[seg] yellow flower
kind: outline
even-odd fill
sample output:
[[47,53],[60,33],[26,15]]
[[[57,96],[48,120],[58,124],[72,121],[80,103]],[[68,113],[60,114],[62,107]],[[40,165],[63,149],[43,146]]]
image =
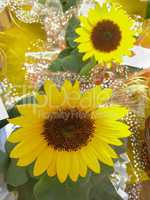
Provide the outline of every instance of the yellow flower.
[[124,10],[119,7],[118,4],[112,4],[110,9],[107,8],[107,4],[102,4],[102,8],[98,3],[94,9],[90,9],[87,17],[83,16],[80,17],[81,27],[76,29],[76,31],[79,36],[75,41],[79,44],[78,48],[80,53],[84,53],[83,60],[86,60],[94,56],[96,60],[100,63],[110,62],[114,61],[120,63],[122,60],[122,56],[127,55],[131,56],[131,48],[133,47],[135,40],[134,36],[135,32],[132,28],[133,24],[133,20],[131,20]]
[[139,36],[139,38],[137,40],[136,44],[141,46],[145,48],[150,48],[150,20],[149,19],[144,21],[141,33]]
[[23,94],[23,93],[28,91],[32,88],[28,81],[27,81],[25,76],[26,74],[26,70],[22,67],[24,67],[25,57],[25,53],[30,50],[31,47],[33,51],[37,51],[37,47],[32,48],[32,46],[40,40],[45,40],[45,34],[43,30],[42,29],[40,24],[26,24],[21,22],[17,20],[14,16],[10,15],[11,21],[11,22],[8,29],[8,27],[2,31],[0,31],[0,56],[3,61],[1,64],[0,71],[0,81],[7,79],[16,89],[16,90],[19,94]]
[[129,13],[127,14],[135,15],[139,15],[143,17],[147,16],[146,15],[147,7],[148,2],[145,0],[144,1],[140,0],[134,0],[130,1],[130,4],[128,0],[111,0],[114,2],[120,3],[122,5],[123,9],[124,9]]
[[118,157],[117,155],[110,145],[115,145],[117,146],[122,145],[120,138],[126,137],[130,135],[130,131],[128,130],[128,126],[118,120],[127,114],[128,110],[125,108],[117,105],[113,105],[105,107],[100,105],[110,98],[111,94],[111,89],[105,89],[103,90],[98,86],[86,92],[81,94],[78,81],[73,85],[67,80],[59,91],[51,81],[46,81],[44,87],[46,95],[37,95],[37,104],[33,105],[23,105],[17,106],[17,107],[22,116],[12,119],[8,122],[18,125],[22,127],[8,137],[8,141],[14,143],[18,143],[10,153],[10,157],[18,159],[17,166],[26,166],[35,161],[34,169],[33,172],[34,176],[38,176],[47,171],[48,176],[57,176],[60,182],[64,182],[68,176],[74,181],[77,181],[79,176],[84,177],[86,176],[88,168],[96,173],[100,173],[100,165],[99,161],[106,164],[106,165],[113,166],[113,159]]

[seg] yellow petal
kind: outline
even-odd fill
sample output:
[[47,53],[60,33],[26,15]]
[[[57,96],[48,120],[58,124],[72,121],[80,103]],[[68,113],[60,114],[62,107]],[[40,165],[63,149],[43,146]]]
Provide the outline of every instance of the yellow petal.
[[81,43],[90,42],[90,37],[86,38],[82,36],[79,37],[74,40],[74,41],[78,43]]
[[89,38],[89,33],[86,29],[78,28],[74,31],[77,31],[75,32],[81,36]]
[[100,20],[100,18],[98,14],[96,14],[98,13],[94,11],[96,10],[90,9],[88,15],[88,19],[91,25],[92,23],[93,26],[97,26],[96,25]]
[[117,156],[113,150],[111,150],[105,145],[103,144],[105,143],[99,142],[95,142],[95,145],[94,143],[93,147],[95,150],[97,154],[98,159],[102,162],[110,166],[113,166],[114,164],[112,159],[111,156],[117,158]]
[[41,95],[38,93],[37,92],[35,96],[37,101],[39,105],[43,105],[43,106],[48,104],[48,99],[47,95]]
[[[35,126],[39,127],[41,126],[43,121],[37,117],[35,118],[32,114],[31,112],[29,117],[29,114],[28,117],[26,117],[22,116],[10,119],[8,119],[9,123],[13,123],[12,124],[24,127],[30,127],[34,125]],[[32,124],[31,122],[32,120]]]
[[97,128],[97,134],[102,136],[105,137],[110,137],[108,136],[119,138],[127,137],[131,135],[131,131],[129,131],[129,127],[125,124],[121,122],[117,121],[114,121],[109,119],[107,120],[103,118],[99,118],[99,119],[95,121],[95,124]]
[[93,46],[91,42],[87,42],[79,44],[78,49],[79,47],[79,52],[82,53],[83,52],[87,52],[88,50],[88,52],[93,50]]
[[80,16],[80,20],[84,27],[84,28],[90,32],[92,29],[92,27],[85,16]]
[[65,151],[63,152],[58,152],[57,155],[57,164],[56,162],[57,174],[58,178],[61,183],[65,182],[65,180],[66,180],[69,173],[71,163],[70,161],[71,157],[69,152],[65,152]]
[[76,152],[72,152],[71,155],[71,164],[70,173],[69,174],[72,181],[76,182],[78,178],[79,174],[79,161],[78,156]]
[[24,132],[22,129],[23,128],[19,128],[14,131],[16,132],[14,132],[8,137],[7,141],[12,142],[10,143],[15,143],[19,142],[24,139],[24,138],[27,134],[27,133],[26,129]]
[[[20,114],[24,116],[25,115],[29,115],[29,117],[32,116],[28,114],[31,114],[34,108],[34,104],[26,104],[24,105],[18,105],[16,106]],[[28,102],[23,102],[26,103]]]
[[38,135],[39,130],[39,126],[37,129],[37,127],[33,127],[31,128],[18,128],[9,136],[7,140],[12,143],[17,143],[23,141],[25,139],[30,138],[31,140]]
[[[45,113],[45,117],[47,113],[48,115],[50,111],[51,111],[49,107],[49,100],[47,95],[41,95],[37,93],[36,93],[35,97],[38,103],[37,107],[36,112],[35,114],[41,113],[41,116],[43,112],[43,116]],[[38,110],[38,113],[37,112]]]
[[105,152],[109,154],[112,158],[118,158],[118,156],[114,150],[106,143],[103,142],[101,145]]
[[92,57],[93,57],[93,52],[87,52],[83,57],[83,61],[84,61]]
[[60,92],[57,88],[56,86],[52,81],[48,80],[47,80],[44,85],[44,89],[48,98],[48,103],[49,101],[48,106],[52,109],[56,109],[59,107],[57,106],[62,106],[63,104],[63,100],[62,96]]
[[128,109],[124,107],[117,105],[112,105],[114,106],[105,107],[101,107],[94,112],[94,113],[98,119],[98,117],[102,118],[106,118],[106,120],[109,116],[110,120],[117,120],[122,118],[126,115],[128,114]]
[[66,80],[63,85],[61,89],[61,94],[62,94],[65,101],[64,100],[64,105],[62,106],[66,107],[64,106],[72,107],[76,107],[79,103],[81,94],[80,96],[80,86],[78,81],[75,82],[73,86],[70,81]]
[[109,144],[115,145],[116,146],[120,146],[124,144],[118,139],[107,137],[101,137],[103,136],[99,137],[99,139],[103,142],[105,142]]
[[21,157],[20,157],[18,162],[17,163],[18,166],[23,166],[21,167],[26,166],[32,163],[38,156],[43,150],[45,147],[45,145],[40,145],[42,146],[38,146],[40,147],[36,149],[35,150],[30,152],[25,155],[24,155]]
[[106,89],[102,90],[99,86],[97,86],[93,88],[84,93],[81,98],[80,103],[80,104],[83,109],[92,108],[90,109],[97,108],[98,106],[98,105],[103,103],[108,100],[111,96],[112,94],[112,90],[110,89]]
[[33,172],[34,176],[38,176],[45,172],[48,168],[49,164],[50,164],[53,151],[49,146],[46,146],[44,150],[40,153],[36,161],[34,166],[34,170]]
[[57,152],[54,151],[51,158],[51,161],[47,170],[47,172],[48,176],[52,177],[56,175],[57,171],[56,170],[56,166],[57,156]]
[[44,139],[34,138],[33,140],[29,139],[30,140],[26,140],[16,145],[14,149],[11,151],[10,156],[12,158],[17,158],[21,157],[21,156],[31,152],[31,151],[36,149],[40,147],[40,146],[45,144],[46,142],[42,140]]
[[96,173],[100,173],[100,165],[95,154],[92,150],[88,144],[88,147],[87,147],[83,149],[81,149],[81,153],[84,160],[89,168]]
[[115,165],[114,164],[111,158],[112,157],[110,157],[105,153],[104,152],[103,150],[102,152],[102,148],[100,152],[97,151],[97,155],[100,161],[105,164],[111,166]]
[[81,177],[85,177],[87,173],[87,168],[86,161],[85,163],[80,152],[78,152],[79,166],[79,173]]

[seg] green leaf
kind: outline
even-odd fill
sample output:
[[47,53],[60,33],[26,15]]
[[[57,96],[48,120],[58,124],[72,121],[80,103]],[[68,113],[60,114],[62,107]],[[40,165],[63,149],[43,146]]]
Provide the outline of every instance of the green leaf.
[[91,189],[90,196],[90,200],[122,200],[122,199],[117,193],[114,187],[108,177],[105,175],[99,174],[101,175],[93,175],[91,179],[92,183],[93,183],[93,187]]
[[72,182],[69,180],[63,184],[62,184],[58,181],[56,177],[51,178],[46,175],[44,175],[35,186],[34,191],[35,196],[37,200],[88,200],[89,198],[90,186],[89,181],[85,178],[84,180],[80,180],[77,182],[76,183]]
[[76,73],[79,73],[81,71],[82,67],[86,65],[87,63],[88,62],[83,62],[82,59],[82,54],[79,53],[77,49],[76,49],[72,51],[69,55],[64,57],[65,58],[55,60],[49,67],[49,70],[52,71],[56,72],[57,71],[68,71]]
[[27,173],[28,173],[30,177],[35,177],[33,175],[33,171],[35,163],[34,162],[28,166],[27,167]]
[[9,155],[12,150],[16,145],[16,144],[11,143],[7,141],[6,142],[5,146],[6,152],[8,155]]
[[77,49],[76,49],[72,51],[71,54],[63,59],[63,67],[64,71],[70,71],[75,73],[79,73],[80,72],[82,68],[87,62],[83,62],[82,59],[82,54],[79,53]]
[[3,172],[4,174],[7,169],[9,163],[9,159],[6,153],[1,151],[0,152],[0,172],[2,173]]
[[133,73],[139,72],[142,68],[135,67],[129,66],[125,66],[125,68],[126,68],[128,72]]
[[39,176],[35,176],[33,175],[33,171],[35,163],[34,161],[33,163],[26,167],[27,171],[27,172],[29,176],[30,177],[34,179],[38,180],[42,177],[40,176],[43,176],[43,174]]
[[33,191],[34,185],[35,185],[37,181],[33,179],[30,179],[30,181],[26,183],[27,184],[21,186],[20,188],[19,186],[18,193],[19,191],[19,196],[18,200],[36,200],[35,195],[34,197]]
[[58,59],[53,62],[52,63],[48,68],[49,70],[53,72],[64,71],[63,68],[62,59]]
[[112,174],[114,172],[114,168],[110,166],[106,165],[102,163],[100,163],[101,169],[101,174],[104,174],[108,176]]
[[[28,96],[24,98],[22,98],[19,102],[18,100],[17,105],[28,104],[35,104],[36,102],[36,100],[34,96]],[[14,118],[20,116],[20,114],[18,110],[17,111],[17,107],[14,106],[13,108],[8,110],[9,119],[10,118]]]
[[6,120],[1,120],[0,123],[0,129],[4,127],[4,126],[8,124],[8,121]]
[[20,114],[16,107],[11,108],[13,109],[8,110],[9,119],[10,118],[14,118],[20,116]]
[[73,49],[69,47],[65,49],[59,54],[58,58],[59,56],[60,59],[65,57],[69,55],[70,55],[70,54],[72,50]]
[[21,186],[17,187],[12,186],[7,184],[7,186],[8,190],[12,192],[13,191],[17,191],[19,195],[18,200],[36,200],[36,199],[33,193],[33,188],[35,184],[37,181],[34,179],[30,179],[27,183]]
[[72,6],[76,6],[79,0],[60,0],[61,4],[62,4],[63,10],[64,12],[71,8]]
[[37,103],[35,97],[33,96],[28,96],[24,98],[22,98],[19,102],[18,100],[17,105],[28,104],[33,104]]
[[38,3],[45,4],[46,2],[46,0],[38,0]]
[[75,40],[75,37],[76,39],[78,35],[77,34],[75,31],[76,28],[79,27],[80,23],[79,19],[75,18],[77,17],[72,17],[69,22],[68,25],[67,29],[66,30],[66,40],[68,44],[71,48],[73,48],[77,47],[77,43],[73,40]]
[[82,76],[88,76],[90,73],[92,68],[96,65],[96,61],[93,59],[91,60],[81,69],[80,74]]
[[6,180],[7,184],[11,185],[15,187],[25,184],[28,180],[28,176],[26,172],[26,168],[16,166],[16,162],[15,160],[11,160],[6,176]]
[[113,146],[113,148],[117,153],[119,155],[125,153],[127,150],[127,146],[126,148],[123,144],[122,146]]

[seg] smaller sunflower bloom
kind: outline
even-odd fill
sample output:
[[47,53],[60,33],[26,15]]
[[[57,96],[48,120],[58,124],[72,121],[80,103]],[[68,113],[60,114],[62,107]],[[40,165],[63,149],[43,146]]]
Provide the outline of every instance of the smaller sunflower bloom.
[[78,48],[80,53],[84,53],[83,60],[86,60],[92,57],[97,61],[104,64],[106,61],[107,63],[116,62],[121,63],[123,55],[130,56],[131,54],[131,49],[135,42],[135,35],[136,31],[132,29],[134,24],[134,20],[130,19],[126,12],[117,4],[111,4],[111,8],[110,6],[109,10],[106,3],[101,6],[97,4],[94,9],[89,10],[88,16],[80,16],[81,27],[76,29],[76,33],[80,36],[74,40],[79,43]]
[[105,165],[113,166],[113,159],[118,157],[116,153],[111,146],[112,145],[118,146],[122,144],[120,138],[126,137],[130,135],[129,127],[118,120],[129,112],[126,108],[116,105],[112,105],[107,107],[99,106],[108,100],[111,96],[111,89],[106,89],[102,90],[99,86],[93,88],[86,92],[81,94],[78,81],[73,85],[67,80],[59,91],[51,81],[46,81],[44,86],[46,95],[37,95],[38,104],[34,105],[21,105],[17,107],[22,116],[9,120],[9,122],[20,126],[22,127],[9,136],[8,141],[17,144],[11,152],[9,157],[18,159],[17,166],[26,166],[35,161],[33,172],[34,176],[38,176],[45,172],[51,177],[57,175],[60,182],[64,182],[67,178],[69,176],[72,181],[77,181],[78,176],[85,177],[88,169],[89,169],[96,173],[100,173],[100,162],[107,164]]

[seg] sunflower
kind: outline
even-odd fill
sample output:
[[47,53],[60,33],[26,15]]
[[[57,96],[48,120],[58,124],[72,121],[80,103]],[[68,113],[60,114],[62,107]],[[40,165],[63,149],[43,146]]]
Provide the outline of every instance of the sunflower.
[[129,4],[129,1],[127,0],[111,0],[112,2],[116,2],[121,4],[123,8],[124,9],[129,13],[127,14],[134,15],[139,15],[143,17],[146,17],[147,11],[148,1],[136,0],[132,0]]
[[[0,72],[0,81],[7,79],[9,83],[11,83],[16,90],[17,94],[21,95],[32,90],[33,89],[31,84],[29,80],[26,80],[26,70],[22,67],[24,67],[25,59],[25,54],[30,51],[38,51],[39,48],[35,45],[38,41],[44,42],[45,40],[45,34],[43,30],[41,25],[36,23],[32,24],[26,24],[16,19],[14,15],[10,12],[6,12],[5,16],[7,17],[1,20],[5,20],[9,17],[10,21],[9,27],[4,27],[4,28],[0,33],[0,59],[1,63]],[[16,76],[17,73],[20,76]]]
[[91,89],[86,92],[81,94],[79,86],[79,82],[75,82],[73,86],[69,81],[65,81],[60,90],[50,81],[46,81],[44,85],[45,95],[36,94],[37,104],[19,105],[17,107],[22,116],[9,120],[9,122],[20,126],[22,127],[8,137],[8,141],[12,143],[17,143],[11,152],[10,157],[18,160],[17,163],[18,166],[26,166],[35,161],[33,172],[34,176],[38,176],[47,171],[47,173],[50,177],[57,175],[60,182],[64,182],[68,176],[75,182],[79,176],[84,177],[86,176],[88,168],[96,173],[100,173],[100,165],[99,161],[106,164],[106,165],[113,166],[113,159],[118,157],[117,156],[116,152],[112,149],[110,145],[115,145],[117,146],[122,145],[120,138],[126,137],[130,135],[130,131],[128,130],[128,126],[118,120],[127,114],[128,110],[125,108],[117,105],[105,106],[98,106],[110,98],[111,94],[111,89],[106,89],[102,90],[99,86]]
[[83,60],[86,60],[94,56],[96,60],[100,63],[110,62],[114,61],[120,63],[122,60],[122,56],[126,55],[131,56],[131,48],[133,47],[135,40],[134,35],[136,30],[132,30],[133,20],[129,18],[125,11],[118,6],[118,4],[111,4],[111,7],[109,9],[106,3],[101,6],[97,4],[94,9],[90,9],[87,17],[85,16],[80,16],[81,27],[77,28],[76,33],[80,36],[74,40],[79,43],[78,48],[80,53],[84,53]]

